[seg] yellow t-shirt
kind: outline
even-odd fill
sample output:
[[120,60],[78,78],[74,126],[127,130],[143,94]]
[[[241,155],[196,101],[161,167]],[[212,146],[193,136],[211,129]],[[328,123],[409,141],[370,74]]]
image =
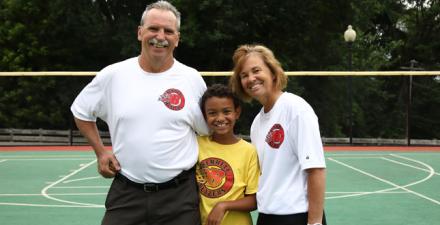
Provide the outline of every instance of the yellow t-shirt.
[[[220,201],[230,200],[234,200],[242,198],[247,194],[256,194],[258,185],[258,178],[260,174],[256,149],[253,145],[241,139],[239,142],[229,145],[224,145],[211,141],[209,136],[198,137],[199,151],[199,155],[196,173],[201,197],[200,206],[202,225],[206,223],[207,216],[216,203]],[[230,211],[225,214],[221,225],[252,225],[252,220],[249,212],[235,211]]]

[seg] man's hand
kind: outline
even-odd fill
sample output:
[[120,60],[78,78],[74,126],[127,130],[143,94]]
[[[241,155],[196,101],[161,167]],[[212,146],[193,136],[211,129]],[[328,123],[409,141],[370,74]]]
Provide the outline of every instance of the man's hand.
[[75,117],[75,122],[77,126],[80,131],[88,141],[88,142],[92,147],[97,157],[98,165],[98,171],[102,176],[106,178],[110,178],[115,177],[116,173],[120,171],[120,165],[112,151],[106,150],[99,135],[99,132],[95,122],[91,121],[86,121],[79,119]]
[[107,178],[111,178],[115,176],[120,170],[121,169],[119,163],[114,154],[110,151],[106,151],[99,155],[98,156],[98,171],[103,177]]

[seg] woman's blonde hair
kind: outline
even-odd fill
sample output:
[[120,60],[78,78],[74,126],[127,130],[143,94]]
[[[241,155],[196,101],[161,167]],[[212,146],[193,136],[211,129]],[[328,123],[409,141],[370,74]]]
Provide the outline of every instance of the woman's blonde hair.
[[233,73],[229,80],[229,84],[233,92],[243,100],[249,103],[253,98],[247,94],[244,90],[241,84],[240,72],[241,72],[243,65],[246,61],[249,55],[256,55],[260,56],[263,61],[269,69],[274,77],[275,78],[274,83],[275,88],[279,90],[283,90],[287,84],[287,77],[284,72],[280,63],[275,57],[272,51],[268,48],[262,45],[249,45],[248,44],[239,46],[234,52],[233,57],[233,65],[234,63]]

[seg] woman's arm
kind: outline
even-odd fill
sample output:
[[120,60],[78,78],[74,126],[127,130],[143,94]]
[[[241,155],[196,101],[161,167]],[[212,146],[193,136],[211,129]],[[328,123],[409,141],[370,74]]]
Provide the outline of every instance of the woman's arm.
[[309,207],[308,212],[308,224],[322,223],[323,214],[324,208],[325,186],[325,179],[326,175],[325,172],[325,168],[313,168],[307,169],[308,177],[308,189],[307,187]]

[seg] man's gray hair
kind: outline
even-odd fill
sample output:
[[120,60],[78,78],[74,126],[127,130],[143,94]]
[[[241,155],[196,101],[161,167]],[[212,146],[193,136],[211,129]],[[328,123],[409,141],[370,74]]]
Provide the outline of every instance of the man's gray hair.
[[181,16],[180,12],[170,3],[168,1],[160,0],[156,2],[148,5],[142,15],[140,23],[141,27],[144,23],[144,20],[149,10],[150,11],[152,9],[158,9],[163,10],[170,11],[175,15],[177,22],[176,26],[178,31],[180,30]]

